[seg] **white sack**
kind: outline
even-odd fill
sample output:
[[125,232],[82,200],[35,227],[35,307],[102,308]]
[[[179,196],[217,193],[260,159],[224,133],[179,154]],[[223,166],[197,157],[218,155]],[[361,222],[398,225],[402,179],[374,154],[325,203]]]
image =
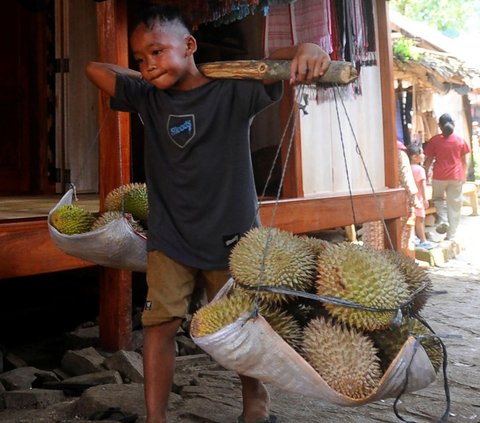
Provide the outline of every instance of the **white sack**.
[[73,189],[70,189],[60,200],[54,208],[49,212],[48,219],[48,227],[52,239],[59,249],[69,255],[107,267],[122,269],[140,272],[146,272],[147,263],[146,240],[145,236],[134,231],[126,218],[116,219],[110,222],[106,225],[96,230],[80,234],[68,235],[62,234],[52,226],[50,222],[51,216],[56,209],[66,204],[72,204],[73,194]]
[[[240,374],[255,378],[285,390],[324,400],[334,404],[345,406],[357,406],[390,397],[395,397],[402,392],[408,371],[408,384],[406,392],[411,392],[425,388],[436,379],[436,374],[431,362],[422,346],[413,337],[409,338],[383,376],[377,389],[370,395],[362,399],[352,399],[330,388],[318,373],[291,347],[275,332],[261,315],[251,318],[246,313],[233,323],[212,334],[201,337],[192,337],[193,341],[216,361],[224,367]],[[226,287],[213,301],[225,294],[234,281],[230,280]]]

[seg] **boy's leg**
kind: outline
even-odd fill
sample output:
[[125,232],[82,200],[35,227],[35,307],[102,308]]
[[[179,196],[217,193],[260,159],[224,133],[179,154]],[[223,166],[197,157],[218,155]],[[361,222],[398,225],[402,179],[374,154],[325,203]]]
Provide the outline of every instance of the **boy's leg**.
[[242,385],[243,410],[242,412],[243,422],[248,423],[255,422],[263,418],[267,418],[269,416],[270,404],[270,398],[268,392],[263,383],[256,379],[250,377],[239,375]]
[[197,270],[181,265],[157,250],[148,253],[147,273],[148,293],[142,317],[144,328],[144,384],[147,415],[146,423],[166,423],[166,416],[169,394],[172,387],[176,356],[175,343],[175,337],[178,329],[187,312],[194,287]]
[[[250,423],[269,416],[270,404],[270,398],[267,390],[263,383],[256,379],[247,376],[239,375],[242,385],[243,410],[242,412],[243,422]],[[227,282],[230,275],[227,270],[220,270],[216,271],[203,271],[201,275],[206,288],[208,302],[211,301],[215,295],[223,286]]]
[[175,320],[157,325],[144,328],[144,348],[143,355],[145,399],[147,412],[147,418],[146,423],[167,423],[166,417],[169,395],[171,390],[174,374],[176,353],[175,344],[175,337],[182,320],[176,318]]

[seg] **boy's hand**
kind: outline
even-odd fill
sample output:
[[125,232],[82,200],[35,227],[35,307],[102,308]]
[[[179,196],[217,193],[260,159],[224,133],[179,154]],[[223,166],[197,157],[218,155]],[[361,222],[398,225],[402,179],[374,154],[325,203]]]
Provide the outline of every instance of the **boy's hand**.
[[291,72],[290,83],[294,85],[301,84],[310,84],[320,77],[325,74],[330,64],[330,57],[322,48],[315,44],[311,43],[303,43],[297,45],[296,52],[291,64]]

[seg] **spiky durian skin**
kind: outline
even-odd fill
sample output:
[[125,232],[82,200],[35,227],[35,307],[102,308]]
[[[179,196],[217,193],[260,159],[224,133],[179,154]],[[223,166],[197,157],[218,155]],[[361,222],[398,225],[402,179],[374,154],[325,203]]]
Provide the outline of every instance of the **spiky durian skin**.
[[284,341],[296,350],[299,350],[302,341],[303,333],[300,325],[293,316],[284,311],[270,307],[260,307],[260,313],[265,319],[276,333],[282,337]]
[[406,318],[399,327],[395,327],[385,330],[372,332],[370,335],[374,341],[375,345],[378,347],[382,365],[382,369],[386,370],[398,354],[403,345],[407,340],[409,335],[418,336],[423,337],[419,340],[437,373],[443,362],[443,350],[440,342],[429,329],[422,322],[415,318]]
[[319,318],[311,321],[304,330],[302,353],[308,363],[314,368],[330,387],[350,398],[359,399],[367,397],[378,387],[381,376],[380,360],[377,354],[377,350],[371,340],[359,331],[323,318]]
[[[327,249],[318,257],[317,280],[316,290],[318,295],[342,299],[361,305],[378,309],[396,309],[410,297],[404,277],[396,266],[382,255],[379,251],[355,244],[343,243]],[[359,329],[372,331],[387,328],[395,315],[396,311],[369,311],[326,302],[325,307],[331,315],[350,326]]]
[[223,297],[217,301],[207,304],[196,311],[192,318],[190,329],[191,334],[195,337],[205,336],[216,332],[222,328],[236,321],[242,315],[246,312],[254,309],[250,297],[242,292],[237,291],[231,295]]
[[325,249],[330,247],[331,243],[328,241],[323,239],[306,236],[302,238],[311,248],[317,256],[321,254]]
[[[115,220],[124,218],[124,214],[119,211],[107,211],[98,217],[93,224],[91,229],[92,231],[100,228]],[[128,222],[131,226],[134,231],[138,233],[144,234],[145,230],[141,224],[136,221],[132,219],[128,219]]]
[[68,235],[81,234],[90,231],[91,228],[95,220],[95,216],[87,210],[72,204],[68,204],[61,206],[53,212],[50,218],[50,223],[61,233]]
[[130,213],[135,219],[143,222],[147,222],[148,212],[148,197],[147,188],[145,183],[131,183],[120,186],[109,192],[105,199],[105,207],[107,211],[120,211]]
[[393,250],[384,250],[383,252],[387,257],[390,260],[394,263],[404,276],[409,289],[410,296],[418,289],[423,286],[426,286],[419,294],[414,297],[410,307],[414,315],[423,309],[431,293],[432,285],[430,278],[426,270],[422,269],[415,261],[415,260],[401,253],[399,253]]
[[[309,291],[312,287],[315,278],[316,266],[315,254],[305,241],[291,233],[274,228],[262,228],[251,229],[237,244],[232,250],[229,263],[231,272],[237,283],[253,287],[258,285],[279,286],[299,291]],[[264,291],[250,291],[264,302],[275,303],[292,300],[287,295],[275,294]]]

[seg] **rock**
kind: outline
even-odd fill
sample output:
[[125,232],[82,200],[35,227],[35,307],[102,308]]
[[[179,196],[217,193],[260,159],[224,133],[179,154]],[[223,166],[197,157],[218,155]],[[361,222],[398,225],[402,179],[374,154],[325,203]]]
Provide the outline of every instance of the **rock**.
[[89,326],[83,327],[78,328],[73,331],[66,334],[66,340],[67,344],[70,349],[75,350],[91,347],[95,347],[99,345],[99,328],[98,324],[93,326]]
[[76,351],[70,350],[63,356],[61,363],[62,368],[68,373],[72,375],[79,375],[91,373],[105,370],[103,363],[105,359],[92,347],[91,347]]
[[7,368],[15,369],[16,368],[26,367],[28,366],[27,362],[20,357],[12,353],[7,353],[4,358],[4,361]]
[[86,390],[79,399],[75,405],[75,409],[78,416],[87,418],[94,413],[102,411],[112,407],[119,407],[124,412],[130,414],[134,413],[140,415],[146,415],[144,400],[144,392],[142,384],[133,383],[131,384],[125,384],[121,385],[113,384],[97,386]]
[[110,357],[106,359],[104,363],[106,367],[112,370],[117,370],[123,377],[129,381],[137,383],[143,383],[144,378],[143,371],[143,359],[141,355],[133,351],[119,350]]
[[0,381],[5,389],[8,391],[19,390],[23,390],[30,389],[34,383],[39,377],[49,380],[59,380],[53,372],[41,370],[31,366],[14,369],[4,373],[0,374]]
[[41,408],[45,408],[48,406],[65,400],[66,398],[62,390],[35,389],[30,389],[28,390],[18,390],[6,392],[2,394],[3,401],[5,408],[12,409],[21,409],[32,408],[36,409]]

